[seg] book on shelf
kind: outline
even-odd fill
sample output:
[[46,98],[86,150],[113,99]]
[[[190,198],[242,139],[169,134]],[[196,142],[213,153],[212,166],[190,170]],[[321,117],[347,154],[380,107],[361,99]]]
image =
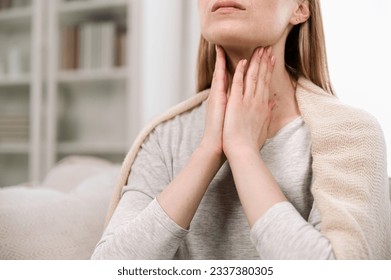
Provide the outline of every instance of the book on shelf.
[[17,80],[21,78],[25,78],[30,71],[30,48],[28,39],[23,37],[18,34],[13,34],[12,32],[8,32],[4,34],[0,34],[0,81],[9,80]]
[[60,69],[67,70],[84,69],[82,70],[110,69],[114,67],[123,66],[126,64],[126,28],[121,27],[114,21],[97,21],[95,22],[87,22],[74,26],[65,26],[61,29],[60,56]]
[[27,116],[0,116],[0,125],[13,124],[23,124],[28,125],[29,123],[29,117]]
[[127,35],[126,28],[122,26],[117,26],[116,33],[115,53],[115,66],[119,67],[124,66],[126,65],[127,49],[127,43],[126,45]]
[[12,0],[0,0],[0,10],[8,9],[12,7]]
[[115,33],[116,27],[114,22],[113,22],[107,21],[109,22],[104,22],[100,25],[101,37],[102,42],[100,50],[101,54],[100,66],[103,68],[111,68],[114,66],[115,54]]
[[18,78],[22,76],[24,74],[28,73],[29,69],[29,54],[28,47],[21,42],[14,42],[14,44],[9,46],[7,53],[6,75],[11,78]]
[[2,78],[17,79],[22,77],[30,71],[30,54],[29,45],[28,41],[20,37],[9,35],[5,41],[3,48],[0,53],[0,75]]
[[79,30],[76,26],[66,26],[62,28],[61,35],[61,69],[78,69],[78,57],[79,53],[78,49],[79,45],[79,38],[78,34]]
[[0,141],[3,142],[16,142],[14,141],[23,142],[28,141],[29,135],[29,118],[24,116],[0,116]]
[[0,0],[0,10],[4,10],[17,7],[22,7],[30,5],[30,0]]
[[87,55],[92,51],[93,38],[92,40],[92,27],[93,27],[92,23],[85,23],[80,26],[80,41],[79,39],[80,45],[79,50],[80,68],[83,69],[87,69],[91,68],[92,64],[90,60],[91,55]]

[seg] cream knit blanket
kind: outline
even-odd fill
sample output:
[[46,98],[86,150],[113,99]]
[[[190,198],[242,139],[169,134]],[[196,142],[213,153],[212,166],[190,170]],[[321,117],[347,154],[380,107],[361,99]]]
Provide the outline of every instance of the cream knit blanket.
[[[303,119],[309,127],[312,136],[313,176],[312,194],[322,217],[322,233],[331,241],[335,255],[339,259],[391,259],[391,207],[389,197],[385,142],[382,131],[377,121],[366,112],[343,105],[336,97],[332,96],[306,79],[302,78],[298,82],[296,96]],[[123,163],[121,171],[108,212],[106,223],[110,220],[121,197],[122,188],[126,185],[132,165],[143,142],[150,132],[161,123],[195,107],[208,98],[209,91],[207,90],[174,107],[150,123],[137,137]]]

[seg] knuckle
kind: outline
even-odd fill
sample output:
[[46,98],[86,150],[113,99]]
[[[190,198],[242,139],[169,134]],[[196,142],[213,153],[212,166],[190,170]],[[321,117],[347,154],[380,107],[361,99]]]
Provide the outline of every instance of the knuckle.
[[237,78],[233,81],[235,84],[235,85],[241,88],[244,86],[244,83],[242,79],[238,78]]
[[256,84],[258,80],[258,76],[254,73],[251,73],[248,77],[251,82]]

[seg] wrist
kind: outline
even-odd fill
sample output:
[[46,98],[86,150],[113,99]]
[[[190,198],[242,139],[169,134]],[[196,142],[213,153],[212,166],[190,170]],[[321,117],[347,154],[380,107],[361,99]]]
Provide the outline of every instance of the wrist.
[[236,146],[236,147],[229,149],[225,149],[224,151],[226,155],[228,161],[239,160],[245,160],[245,161],[252,157],[257,156],[255,157],[260,157],[260,151],[256,148],[249,146]]
[[207,160],[211,160],[212,161],[220,164],[220,166],[223,164],[226,159],[226,158],[222,149],[223,148],[218,147],[218,145],[213,145],[213,143],[209,143],[206,141],[201,141],[201,142],[197,148],[194,153]]

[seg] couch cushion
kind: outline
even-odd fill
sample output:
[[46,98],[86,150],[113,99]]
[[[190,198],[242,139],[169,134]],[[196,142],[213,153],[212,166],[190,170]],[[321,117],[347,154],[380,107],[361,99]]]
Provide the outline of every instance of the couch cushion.
[[82,156],[70,156],[63,159],[56,164],[47,174],[40,186],[65,192],[68,192],[73,189],[79,184],[86,179],[93,176],[104,172],[114,164],[106,160],[94,157]]
[[[104,219],[112,192],[113,186],[119,171],[119,166],[107,166],[104,172],[84,180],[69,192],[45,187],[32,188],[20,186],[9,187],[0,189],[0,259],[89,259],[102,234]],[[66,186],[66,178],[64,177],[63,185]]]

